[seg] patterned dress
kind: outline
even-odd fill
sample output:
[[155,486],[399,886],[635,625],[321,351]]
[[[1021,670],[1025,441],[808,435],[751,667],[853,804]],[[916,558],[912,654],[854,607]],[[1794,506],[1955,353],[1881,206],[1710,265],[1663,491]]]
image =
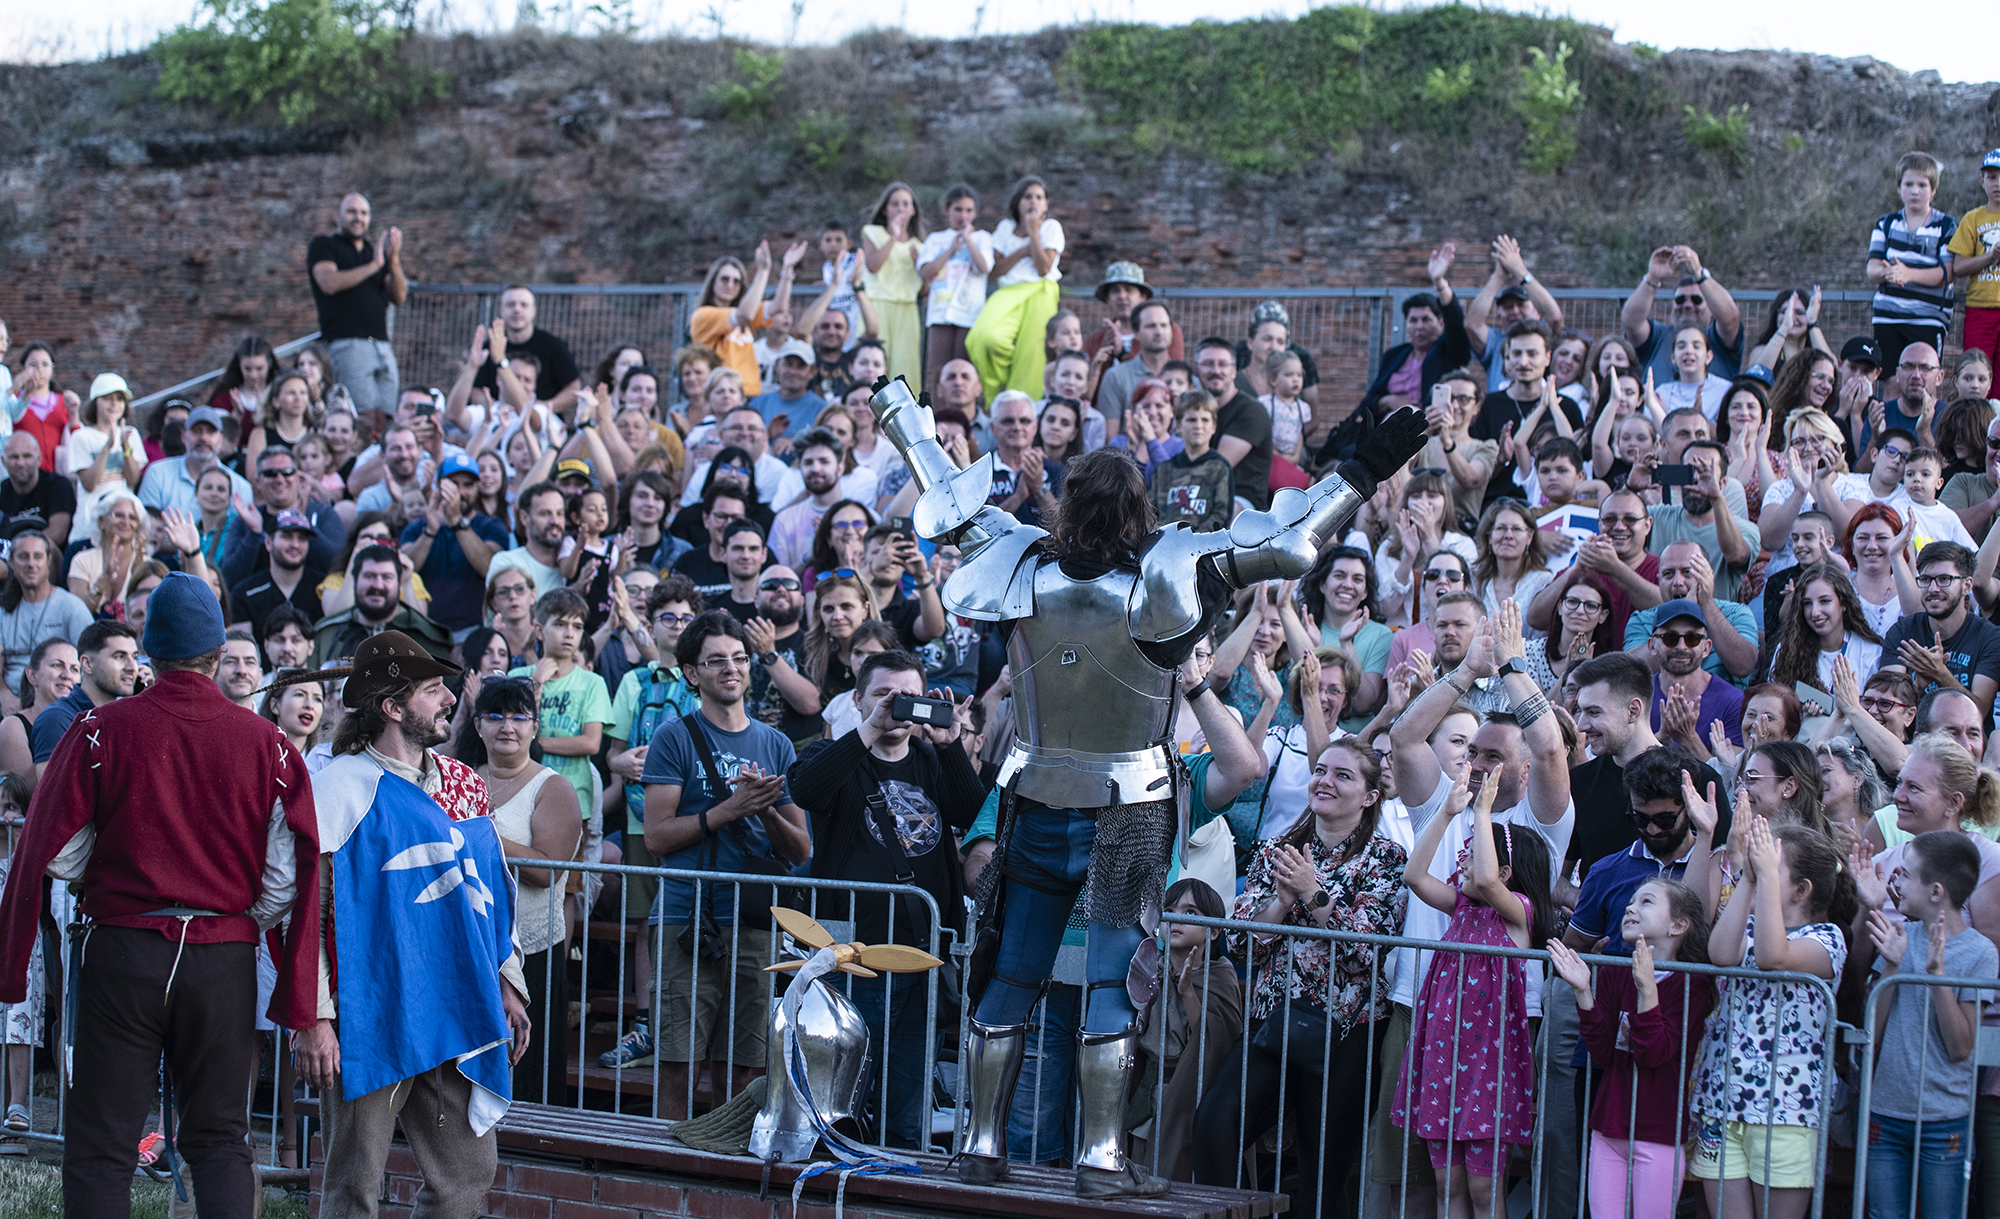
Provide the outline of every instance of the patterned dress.
[[[1400,1071],[1391,1118],[1417,1136],[1442,1142],[1487,1141],[1528,1144],[1534,1128],[1532,1042],[1526,1008],[1526,971],[1523,959],[1440,951],[1435,954],[1417,1006],[1409,1047]],[[1460,891],[1444,942],[1517,947],[1498,911],[1473,901]],[[1414,1094],[1416,1113],[1408,1112]]]

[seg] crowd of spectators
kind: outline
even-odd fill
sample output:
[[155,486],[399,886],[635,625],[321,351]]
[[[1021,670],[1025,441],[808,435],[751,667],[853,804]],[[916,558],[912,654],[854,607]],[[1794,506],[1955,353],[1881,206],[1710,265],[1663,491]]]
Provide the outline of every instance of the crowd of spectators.
[[[450,750],[508,792],[493,814],[528,856],[919,883],[956,924],[991,853],[998,765],[1015,733],[1005,638],[939,596],[960,555],[915,534],[916,484],[869,406],[876,378],[901,376],[929,391],[942,447],[960,467],[991,460],[991,502],[1031,525],[1060,513],[1070,462],[1108,446],[1141,468],[1159,525],[1212,531],[1325,473],[1393,410],[1421,411],[1429,442],[1375,493],[1304,580],[1249,589],[1181,675],[1221,710],[1177,716],[1171,735],[1197,772],[1194,828],[1226,827],[1234,862],[1168,890],[1176,912],[1544,949],[1551,962],[1362,951],[1175,929],[1173,978],[1146,1044],[1165,1091],[1134,1098],[1133,1127],[1177,1177],[1233,1182],[1246,1136],[1280,1123],[1274,1012],[1331,998],[1331,1059],[1289,1065],[1290,1114],[1332,1191],[1372,1123],[1370,1190],[1493,1213],[1509,1170],[1492,1152],[1544,1123],[1545,1215],[1580,1214],[1579,1159],[1592,1159],[1589,1210],[1623,1207],[1628,1146],[1638,1194],[1678,1176],[1679,1117],[1627,1126],[1631,1063],[1617,1004],[1714,1016],[1690,1102],[1711,1213],[1747,1213],[1752,1183],[1783,1214],[1822,1173],[1808,1136],[1832,1111],[1814,1016],[1784,1034],[1790,1082],[1761,1101],[1728,1080],[1754,1025],[1816,993],[1796,983],[1692,985],[1674,959],[1803,971],[1829,980],[1851,1018],[1873,969],[1993,976],[2000,870],[2000,530],[2000,399],[2000,149],[1982,167],[1986,201],[1959,220],[1936,208],[1938,162],[1913,152],[1895,166],[1901,204],[1870,231],[1871,328],[1827,335],[1817,288],[1782,292],[1760,323],[1685,244],[1655,249],[1609,334],[1575,332],[1512,238],[1495,238],[1490,272],[1469,302],[1454,288],[1455,246],[1438,248],[1370,385],[1330,385],[1277,301],[1258,305],[1246,336],[1190,336],[1135,262],[1113,262],[1095,291],[1112,316],[1089,335],[1062,302],[1065,201],[1023,177],[984,230],[978,193],[889,184],[859,227],[824,225],[818,294],[791,312],[808,243],[713,263],[679,349],[578,352],[539,324],[534,290],[516,284],[434,391],[398,371],[386,314],[408,294],[403,236],[352,194],[306,252],[321,338],[283,362],[264,338],[244,337],[212,392],[130,417],[134,391],[116,371],[71,370],[33,336],[1,373],[0,591],[0,815],[18,819],[71,721],[155,680],[139,641],[151,591],[176,570],[209,582],[231,627],[216,682],[324,766],[342,709],[337,683],[262,695],[267,673],[330,666],[389,629],[462,666]],[[662,1114],[735,1090],[763,1068],[769,928],[727,890],[634,876],[605,885],[522,875],[537,1042],[564,1042],[569,956],[591,918],[636,924],[633,1004],[580,1066],[663,1066]],[[1880,1103],[1870,1171],[1908,1191],[1911,1123],[1961,1133],[1950,1169],[2000,1211],[2000,1106],[1976,1105],[1953,1001],[1926,1026],[1906,993],[1883,1054],[1934,1054],[1927,1077]],[[884,1137],[917,1146],[931,1137],[923,1004],[883,982],[863,1005],[893,1070]],[[1065,1054],[1041,1052],[1017,1106],[1016,1157],[1065,1159]],[[1457,989],[1495,996],[1465,1049],[1428,1017]],[[1517,1083],[1480,1113],[1437,1102],[1434,1094],[1528,1078],[1535,1049],[1560,1100]],[[738,968],[695,971],[703,918],[737,935]],[[930,693],[959,707],[948,728],[896,720],[895,697]],[[1059,961],[1043,1027],[1074,1023],[1081,973]],[[558,1100],[561,1058],[525,1060],[516,1095]],[[922,943],[930,928],[860,918],[860,938]],[[46,1030],[9,1008],[5,1039],[32,1045]],[[1754,938],[1753,910],[1789,928],[1781,949]],[[1630,972],[1582,966],[1587,951],[1635,954]],[[1560,704],[1545,718],[1519,712],[1538,688]]]

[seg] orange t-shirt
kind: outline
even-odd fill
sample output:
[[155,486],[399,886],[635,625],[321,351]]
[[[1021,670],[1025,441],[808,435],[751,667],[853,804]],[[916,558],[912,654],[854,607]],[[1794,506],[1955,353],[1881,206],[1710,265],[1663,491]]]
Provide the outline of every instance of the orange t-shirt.
[[718,353],[726,365],[736,371],[742,379],[746,401],[761,393],[761,379],[754,351],[754,328],[767,322],[763,303],[759,302],[747,325],[731,328],[730,323],[731,307],[706,306],[695,309],[690,324],[690,333],[695,343],[706,346]]

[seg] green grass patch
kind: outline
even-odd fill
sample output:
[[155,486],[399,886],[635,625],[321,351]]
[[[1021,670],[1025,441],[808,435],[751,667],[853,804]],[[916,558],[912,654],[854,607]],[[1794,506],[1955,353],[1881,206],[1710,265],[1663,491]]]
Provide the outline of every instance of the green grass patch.
[[[0,1219],[60,1219],[63,1213],[60,1166],[27,1158],[0,1160]],[[168,1219],[170,1212],[170,1186],[135,1177],[132,1212],[133,1219]],[[266,1188],[263,1213],[264,1219],[306,1219],[308,1212],[304,1198],[293,1198],[280,1189]]]

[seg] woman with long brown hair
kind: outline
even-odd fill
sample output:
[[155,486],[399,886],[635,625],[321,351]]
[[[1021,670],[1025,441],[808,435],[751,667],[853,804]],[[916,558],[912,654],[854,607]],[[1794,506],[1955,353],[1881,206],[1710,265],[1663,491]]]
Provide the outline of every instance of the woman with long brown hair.
[[1484,599],[1487,614],[1496,614],[1502,601],[1512,599],[1524,606],[1554,577],[1548,568],[1544,538],[1529,508],[1520,500],[1504,499],[1487,506],[1474,537],[1478,556],[1474,565],[1474,591]]
[[[764,301],[771,268],[769,242],[759,242],[754,254],[754,275],[748,275],[741,259],[726,255],[715,260],[705,275],[697,305],[689,321],[689,331],[694,343],[716,352],[724,365],[737,371],[746,398],[761,393],[761,379],[754,351],[755,331],[768,323]],[[777,300],[788,301],[795,267],[807,248],[801,241],[786,251],[777,286]]]
[[1831,693],[1835,660],[1844,656],[1859,683],[1865,684],[1882,662],[1882,643],[1845,572],[1835,564],[1822,562],[1809,565],[1796,575],[1788,611],[1784,614],[1773,663],[1772,682],[1785,686],[1808,685]]
[[855,666],[851,653],[855,630],[861,622],[880,618],[867,578],[849,567],[820,574],[814,590],[810,625],[804,640],[807,675],[820,690],[823,701],[855,688]]
[[913,189],[901,180],[887,184],[870,210],[861,231],[862,285],[874,306],[891,377],[903,376],[911,383],[919,382],[923,359],[922,319],[916,302],[924,284],[917,272],[916,254],[928,233]]

